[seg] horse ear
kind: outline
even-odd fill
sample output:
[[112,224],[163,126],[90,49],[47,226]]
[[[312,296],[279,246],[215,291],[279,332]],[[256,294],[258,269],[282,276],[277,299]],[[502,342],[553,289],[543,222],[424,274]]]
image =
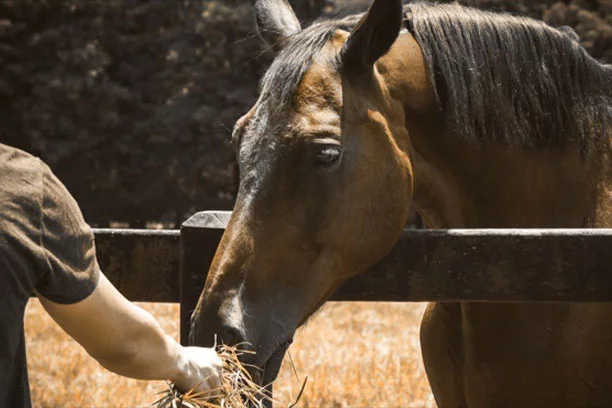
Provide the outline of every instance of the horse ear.
[[258,33],[267,44],[275,51],[279,51],[285,39],[301,30],[300,24],[291,6],[287,0],[253,0]]
[[402,0],[374,0],[374,2],[353,30],[344,45],[341,54],[343,66],[347,68],[358,68],[370,67],[382,56],[387,52],[395,41],[401,29],[403,17],[403,13]]

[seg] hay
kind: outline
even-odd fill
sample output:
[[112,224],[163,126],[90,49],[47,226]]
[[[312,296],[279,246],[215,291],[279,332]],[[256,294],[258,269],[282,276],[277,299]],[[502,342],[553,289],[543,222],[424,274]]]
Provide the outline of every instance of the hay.
[[175,386],[169,383],[167,390],[160,392],[164,395],[153,404],[152,408],[252,408],[264,408],[264,402],[273,400],[266,389],[254,383],[253,379],[239,359],[243,354],[252,354],[252,351],[241,350],[236,347],[221,345],[216,348],[222,362],[222,385],[220,389],[211,390],[212,397],[205,398],[205,394],[191,390],[185,393],[180,392]]

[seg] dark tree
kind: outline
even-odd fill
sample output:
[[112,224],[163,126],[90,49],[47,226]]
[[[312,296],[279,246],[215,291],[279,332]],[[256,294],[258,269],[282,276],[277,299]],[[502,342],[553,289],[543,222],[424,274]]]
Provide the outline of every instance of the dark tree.
[[[231,208],[235,192],[235,164],[228,140],[234,123],[255,101],[258,81],[272,57],[263,50],[255,31],[250,0],[211,1],[207,0],[2,0],[0,4],[0,142],[20,147],[40,156],[51,166],[77,198],[89,222],[102,227],[116,220],[139,228],[148,221],[179,222],[194,210]],[[485,0],[464,0],[464,4],[528,15],[556,25],[568,25],[575,28],[589,52],[603,61],[612,62],[612,0],[541,1]],[[291,2],[306,24],[321,15],[345,8],[356,9],[368,6],[368,0],[296,0]]]

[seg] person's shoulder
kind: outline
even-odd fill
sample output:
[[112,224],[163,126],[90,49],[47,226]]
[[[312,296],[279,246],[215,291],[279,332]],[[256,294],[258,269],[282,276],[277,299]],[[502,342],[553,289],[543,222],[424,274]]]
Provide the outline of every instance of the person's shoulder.
[[8,227],[7,223],[20,225],[26,217],[35,220],[40,218],[40,206],[42,201],[44,176],[46,172],[46,165],[39,159],[30,154],[16,148],[0,144],[0,223],[4,230]]
[[29,180],[30,184],[36,180],[41,178],[43,174],[47,171],[46,166],[40,159],[20,149],[0,143],[0,188],[7,184],[22,183]]
[[11,161],[16,160],[25,160],[38,161],[38,158],[27,152],[18,148],[14,147],[1,143],[0,144],[0,157]]

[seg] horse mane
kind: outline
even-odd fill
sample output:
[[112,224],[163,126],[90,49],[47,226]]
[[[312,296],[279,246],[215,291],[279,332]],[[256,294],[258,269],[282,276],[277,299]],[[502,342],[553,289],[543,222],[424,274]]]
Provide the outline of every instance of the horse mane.
[[[420,2],[405,6],[405,24],[422,49],[439,108],[443,115],[447,133],[476,144],[491,141],[524,148],[551,149],[575,145],[584,153],[594,150],[608,139],[612,126],[612,68],[595,61],[579,43],[575,34],[566,28],[557,29],[533,19],[479,10],[455,4],[432,4]],[[337,29],[352,30],[362,14],[340,18],[318,21],[291,37],[272,63],[261,82],[261,98],[273,101],[276,110],[290,104],[298,84],[317,54]]]
[[438,103],[446,122],[447,131],[475,143],[493,141],[519,147],[544,148],[565,148],[573,144],[585,153],[591,151],[606,141],[612,128],[612,70],[593,59],[577,41],[577,36],[565,28],[556,29],[534,19],[478,10],[454,4],[436,5],[418,3],[407,6],[407,25],[422,49]]

